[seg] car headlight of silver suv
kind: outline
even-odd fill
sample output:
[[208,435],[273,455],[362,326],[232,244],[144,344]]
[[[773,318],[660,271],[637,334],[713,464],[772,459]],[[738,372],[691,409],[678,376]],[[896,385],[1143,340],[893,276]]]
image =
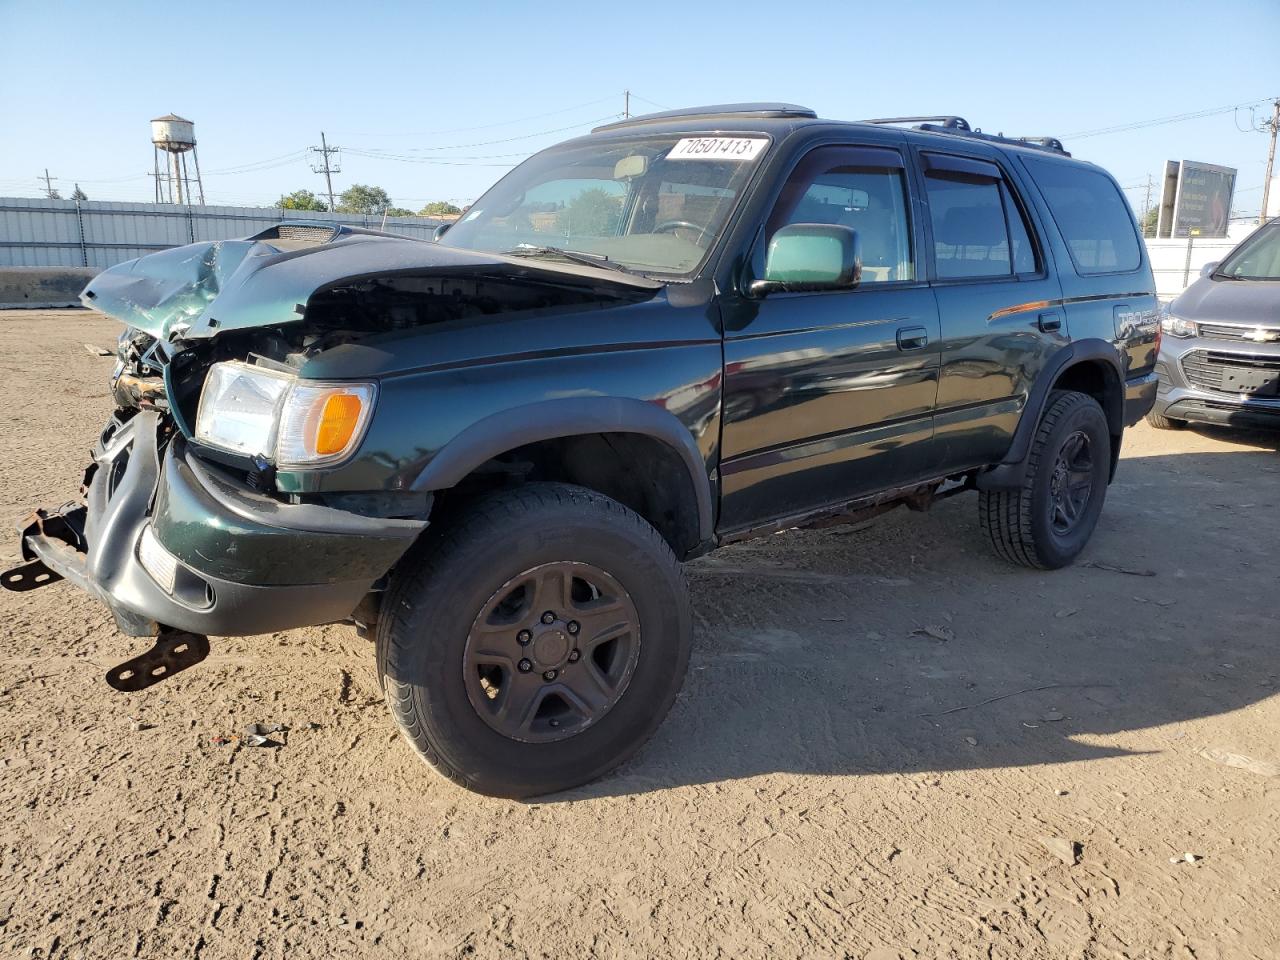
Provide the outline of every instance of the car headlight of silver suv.
[[1170,336],[1178,338],[1188,338],[1198,336],[1198,331],[1196,322],[1166,312],[1161,321],[1162,332]]
[[233,360],[214,364],[208,371],[201,395],[195,429],[196,439],[213,447],[248,456],[263,456],[280,467],[321,465],[340,461],[357,448],[371,416],[376,390],[372,383],[327,383],[303,380],[288,372]]

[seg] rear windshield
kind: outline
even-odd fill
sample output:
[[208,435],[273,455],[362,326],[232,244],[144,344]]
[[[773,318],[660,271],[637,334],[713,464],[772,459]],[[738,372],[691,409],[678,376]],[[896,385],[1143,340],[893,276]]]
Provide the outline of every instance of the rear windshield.
[[1066,242],[1077,273],[1083,275],[1133,271],[1141,265],[1141,256],[1137,234],[1126,203],[1114,182],[1103,173],[1085,167],[1050,159],[1026,158],[1024,162],[1041,191]]

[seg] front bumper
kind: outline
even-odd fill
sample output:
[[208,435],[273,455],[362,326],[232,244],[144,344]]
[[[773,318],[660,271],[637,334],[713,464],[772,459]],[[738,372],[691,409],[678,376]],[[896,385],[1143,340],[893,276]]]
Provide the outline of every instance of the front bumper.
[[[48,569],[101,599],[112,611],[122,632],[136,636],[152,636],[167,628],[205,635],[251,635],[347,619],[377,581],[395,564],[427,524],[420,520],[371,518],[315,504],[287,504],[258,493],[190,454],[179,436],[162,445],[160,415],[144,410],[123,424],[113,420],[95,448],[84,499],[53,512],[39,511],[22,528],[23,559],[41,561]],[[150,575],[139,558],[138,543],[148,525],[160,545],[178,564],[171,588]]]
[[1222,388],[1221,378],[1214,375],[1214,369],[1224,364],[1245,364],[1262,369],[1280,369],[1280,343],[1255,344],[1198,337],[1181,339],[1163,339],[1157,367],[1159,386],[1154,410],[1158,414],[1171,419],[1240,427],[1280,428],[1280,394],[1269,396],[1240,392]]

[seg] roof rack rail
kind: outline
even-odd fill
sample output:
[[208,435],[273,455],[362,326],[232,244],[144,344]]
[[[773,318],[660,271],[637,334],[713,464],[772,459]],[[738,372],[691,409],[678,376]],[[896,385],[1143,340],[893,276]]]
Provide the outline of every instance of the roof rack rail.
[[968,137],[993,142],[1013,144],[1057,153],[1070,157],[1059,138],[1049,137],[1009,137],[984,133],[979,129],[973,129],[963,117],[942,115],[934,116],[888,118],[868,120],[862,122],[873,124],[915,124],[914,129],[927,132],[942,133]]
[[1017,137],[1011,138],[1030,146],[1036,146],[1066,154],[1067,152],[1060,139],[1053,137]]
[[818,114],[813,109],[796,104],[777,102],[752,102],[703,106],[670,110],[633,117],[595,127],[591,133],[614,130],[659,121],[721,117],[732,117],[754,119],[781,118],[816,119]]
[[922,125],[940,123],[945,130],[967,132],[972,129],[967,121],[962,117],[951,115],[939,115],[937,116],[916,116],[872,119],[861,122],[872,124],[889,125],[908,123],[913,123]]

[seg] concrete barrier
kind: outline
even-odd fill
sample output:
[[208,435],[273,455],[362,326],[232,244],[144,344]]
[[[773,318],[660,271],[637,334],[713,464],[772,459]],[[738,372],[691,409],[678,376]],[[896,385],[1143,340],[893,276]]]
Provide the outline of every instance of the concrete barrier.
[[79,293],[99,271],[93,268],[59,267],[0,267],[0,309],[20,307],[41,308],[75,306],[80,306]]

